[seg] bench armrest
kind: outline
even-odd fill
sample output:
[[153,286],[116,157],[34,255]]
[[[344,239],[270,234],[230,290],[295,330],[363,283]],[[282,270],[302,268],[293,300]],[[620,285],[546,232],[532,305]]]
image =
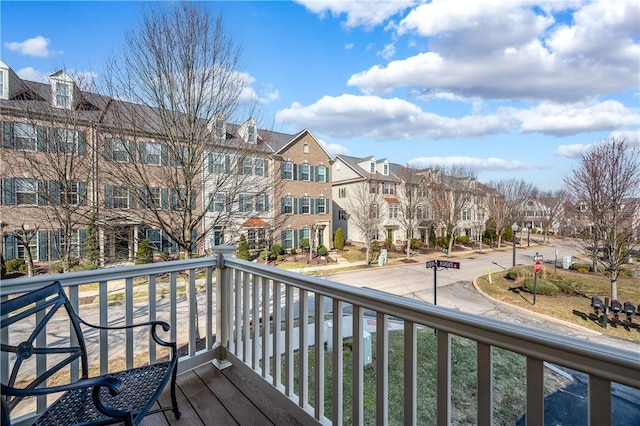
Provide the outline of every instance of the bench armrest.
[[176,349],[176,342],[168,342],[160,338],[157,333],[157,327],[160,326],[166,332],[170,330],[170,326],[167,322],[163,321],[151,321],[121,326],[101,326],[89,323],[85,321],[78,316],[76,316],[79,322],[87,326],[95,329],[104,330],[121,330],[134,328],[139,327],[151,327],[152,336],[155,342],[162,346],[171,347],[174,351],[174,356]]
[[106,376],[92,378],[82,379],[69,384],[40,388],[31,388],[19,389],[2,385],[2,394],[5,395],[16,396],[22,398],[30,396],[36,396],[68,391],[82,388],[93,387],[98,390],[102,387],[107,387],[112,395],[115,395],[122,390],[122,382],[117,378]]

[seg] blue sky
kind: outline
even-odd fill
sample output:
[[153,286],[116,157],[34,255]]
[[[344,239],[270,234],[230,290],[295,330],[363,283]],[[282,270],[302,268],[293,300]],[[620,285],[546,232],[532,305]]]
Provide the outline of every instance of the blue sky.
[[[386,158],[393,162],[421,166],[463,164],[476,170],[482,182],[505,178],[523,178],[544,190],[561,188],[563,179],[576,164],[575,159],[584,148],[609,138],[623,136],[636,144],[640,139],[640,4],[635,0],[574,1],[488,0],[377,1],[303,0],[293,1],[199,2],[215,14],[223,13],[227,34],[243,47],[242,68],[251,83],[243,96],[259,101],[261,118],[274,130],[293,133],[308,127],[331,153]],[[148,2],[25,2],[1,1],[1,59],[23,78],[40,82],[59,69],[92,76],[98,81],[107,56],[122,47],[125,31],[135,29]]]

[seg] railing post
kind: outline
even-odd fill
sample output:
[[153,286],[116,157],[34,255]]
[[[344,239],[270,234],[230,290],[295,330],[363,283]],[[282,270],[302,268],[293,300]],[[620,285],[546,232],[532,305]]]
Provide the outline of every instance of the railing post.
[[225,267],[225,258],[232,256],[235,251],[235,246],[225,245],[213,246],[213,255],[216,259],[215,275],[216,279],[216,342],[214,345],[215,357],[212,363],[220,370],[228,367],[232,365],[227,359],[227,348],[229,341],[231,329],[231,319],[232,311],[231,298],[232,294],[231,289],[230,270]]

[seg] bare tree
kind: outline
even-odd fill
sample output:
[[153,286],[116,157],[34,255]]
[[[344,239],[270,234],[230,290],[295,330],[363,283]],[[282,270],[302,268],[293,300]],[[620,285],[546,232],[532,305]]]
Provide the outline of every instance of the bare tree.
[[519,222],[524,211],[524,203],[531,198],[534,192],[534,188],[533,184],[521,180],[513,179],[505,179],[491,182],[487,184],[501,195],[489,197],[488,207],[489,213],[495,224],[498,237],[498,249],[501,245],[502,237],[505,231],[514,222]]
[[617,300],[617,282],[620,270],[625,261],[625,254],[637,244],[635,233],[639,226],[638,209],[638,198],[640,191],[640,149],[637,142],[631,143],[625,139],[612,137],[600,143],[593,145],[581,155],[578,165],[564,181],[576,201],[583,204],[592,229],[592,234],[589,239],[589,244],[594,244],[593,256],[594,266],[601,262],[610,278],[612,300]]
[[434,208],[437,220],[444,228],[449,240],[448,245],[448,253],[452,252],[454,241],[455,232],[464,211],[473,207],[475,189],[474,184],[476,177],[474,172],[460,165],[455,165],[447,169],[441,170],[441,179],[432,183],[432,191]]
[[240,95],[248,83],[238,68],[241,50],[225,33],[222,16],[213,20],[206,9],[193,4],[179,3],[174,8],[154,10],[145,16],[140,28],[127,34],[125,50],[109,62],[105,83],[106,92],[119,101],[113,103],[102,123],[102,131],[106,136],[105,153],[110,165],[103,171],[110,182],[117,182],[130,193],[136,192],[144,225],[163,230],[189,257],[205,236],[215,229],[237,228],[254,215],[268,216],[273,169],[268,167],[269,149],[259,140],[257,123],[251,119],[233,128],[241,138],[232,138],[227,125],[238,113]]
[[545,211],[543,217],[541,217],[541,222],[543,229],[543,243],[548,241],[549,237],[549,231],[555,228],[559,228],[560,222],[564,214],[564,208],[568,198],[568,192],[563,189],[552,191],[542,191],[538,193],[537,198],[540,203],[545,207]]
[[428,179],[425,175],[424,171],[412,165],[405,165],[398,172],[398,177],[403,181],[403,188],[398,191],[397,196],[399,200],[400,207],[398,220],[405,231],[407,236],[406,257],[409,260],[411,251],[411,240],[414,234],[418,229],[421,219],[421,213],[426,211],[430,204],[429,200]]
[[366,253],[366,262],[369,263],[370,259],[371,243],[376,239],[377,233],[381,227],[384,221],[381,211],[383,200],[382,195],[375,191],[371,191],[368,183],[364,181],[353,186],[349,200],[347,204],[347,213],[349,216],[349,220],[363,235]]

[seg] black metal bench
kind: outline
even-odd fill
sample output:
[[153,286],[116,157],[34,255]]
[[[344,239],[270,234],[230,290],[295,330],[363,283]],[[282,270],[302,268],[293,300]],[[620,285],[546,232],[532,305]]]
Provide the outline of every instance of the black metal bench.
[[[116,424],[138,425],[147,414],[172,409],[176,418],[180,418],[175,389],[177,367],[176,342],[165,342],[157,335],[157,327],[161,327],[165,332],[169,330],[169,323],[156,321],[118,327],[103,327],[90,324],[81,319],[74,310],[60,283],[56,281],[51,285],[24,295],[2,302],[0,327],[2,338],[1,350],[5,361],[9,360],[8,377],[2,377],[1,390],[2,412],[2,426],[9,426],[11,412],[24,398],[63,392],[61,396],[34,421],[36,425],[93,425]],[[160,346],[167,347],[170,353],[168,359],[149,365],[96,377],[89,377],[88,358],[82,326],[100,330],[121,330],[143,326],[149,327],[152,338]],[[151,410],[170,380],[172,407]],[[17,339],[20,343],[5,341],[10,334],[8,328],[23,336]],[[80,363],[79,380],[70,381],[71,371]],[[65,384],[48,384],[54,379]],[[67,338],[58,335],[66,330]],[[52,334],[51,329],[55,329],[57,333]],[[47,339],[47,327],[50,327]]]

